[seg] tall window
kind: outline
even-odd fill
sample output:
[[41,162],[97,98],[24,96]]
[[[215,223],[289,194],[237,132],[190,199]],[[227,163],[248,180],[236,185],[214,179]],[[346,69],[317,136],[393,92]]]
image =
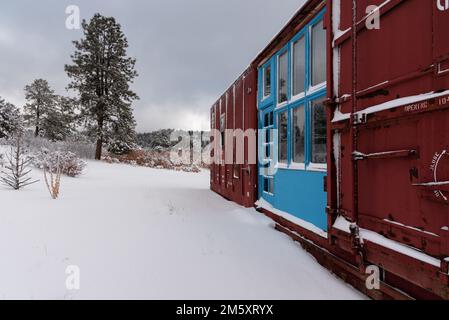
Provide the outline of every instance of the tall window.
[[312,148],[311,161],[312,163],[321,164],[326,164],[326,109],[323,103],[325,99],[319,99],[311,102],[311,130],[312,138],[311,143]]
[[305,163],[305,110],[303,106],[293,109],[293,163]]
[[288,96],[287,95],[288,63],[288,52],[285,52],[279,56],[278,67],[278,103],[280,104],[287,101]]
[[262,180],[263,182],[263,192],[270,194],[274,194],[274,178],[271,173],[269,169],[270,165],[272,162],[271,148],[273,147],[273,128],[274,124],[273,115],[273,111],[268,111],[270,112],[266,112],[264,116],[263,127],[265,131],[264,141],[263,142],[265,153],[264,165],[265,169]]
[[[306,25],[281,49],[270,57],[269,61],[259,69],[259,73],[262,78],[259,83],[260,101],[260,107],[265,118],[260,119],[264,128],[272,125],[272,111],[275,116],[275,123],[273,127],[277,127],[274,138],[268,132],[260,139],[263,149],[259,149],[265,158],[272,159],[276,158],[282,170],[292,169],[293,170],[322,171],[326,169],[327,151],[326,108],[323,103],[326,95],[327,65],[327,45],[323,19],[325,13],[323,9],[313,20]],[[276,99],[262,101],[270,93]],[[265,183],[261,181],[261,189]],[[272,148],[266,143],[271,142]],[[265,173],[264,177],[270,176]],[[268,186],[271,181],[267,181]]]
[[323,20],[322,20],[316,24],[312,27],[311,38],[311,69],[312,67],[311,81],[312,87],[322,83],[326,81],[326,33],[323,26]]
[[264,117],[264,127],[268,127],[273,126],[274,122],[273,124],[273,112],[267,112]]
[[295,96],[300,94],[305,91],[305,66],[306,62],[305,55],[306,51],[305,50],[305,37],[303,36],[293,44],[293,95]]
[[273,140],[273,131],[272,129],[274,124],[273,121],[273,112],[267,112],[265,115],[264,121],[265,137],[264,146],[265,144],[265,158],[267,161],[271,161],[271,151]]
[[282,112],[278,113],[278,161],[281,163],[287,163],[287,158],[288,138],[288,131],[287,133],[288,125],[288,116],[287,111]]
[[271,94],[271,66],[268,66],[264,68],[263,73],[263,97],[265,98],[270,96]]

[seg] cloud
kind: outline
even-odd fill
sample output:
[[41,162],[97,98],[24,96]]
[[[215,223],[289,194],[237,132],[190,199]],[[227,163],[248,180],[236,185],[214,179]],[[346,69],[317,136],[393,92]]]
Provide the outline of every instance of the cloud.
[[137,69],[139,76],[132,87],[141,98],[134,106],[139,131],[161,128],[176,127],[187,129],[189,125],[201,127],[203,122],[208,122],[210,105],[243,70],[256,55],[280,29],[302,4],[303,0],[264,1],[258,0],[153,0],[149,1],[131,0],[89,0],[46,0],[36,1],[17,0],[3,3],[0,13],[0,93],[3,97],[19,105],[24,104],[23,87],[36,78],[45,78],[59,94],[64,94],[69,80],[64,71],[64,64],[70,62],[70,55],[74,49],[71,41],[81,38],[81,31],[66,30],[65,25],[65,10],[68,5],[79,5],[82,18],[89,19],[96,12],[115,17],[122,26],[130,44],[129,54],[137,58]]

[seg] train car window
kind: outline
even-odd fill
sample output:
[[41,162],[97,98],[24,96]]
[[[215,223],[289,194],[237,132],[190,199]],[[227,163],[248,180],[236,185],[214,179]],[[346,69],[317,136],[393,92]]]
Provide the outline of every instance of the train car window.
[[274,179],[271,177],[265,177],[264,180],[264,192],[272,194],[274,194]]
[[316,24],[312,27],[311,36],[311,66],[312,70],[311,75],[311,82],[312,86],[316,86],[326,81],[326,33],[323,26],[323,22],[322,20]]
[[288,130],[288,115],[287,111],[285,111],[278,114],[278,161],[281,163],[287,163],[288,135],[287,128]]
[[293,95],[296,96],[304,92],[305,90],[305,67],[306,63],[305,52],[306,54],[305,47],[305,37],[303,36],[293,44]]
[[305,163],[305,110],[303,106],[297,108],[293,109],[293,126],[292,124],[293,132],[293,163]]
[[270,96],[271,94],[271,66],[268,66],[263,69],[263,97],[266,98]]
[[322,98],[311,102],[311,135],[312,133],[311,142],[312,151],[311,158],[311,162],[318,164],[326,164],[326,110],[324,104],[324,99]]
[[263,129],[265,130],[263,140],[262,142],[264,147],[265,152],[264,156],[266,161],[271,161],[271,151],[270,151],[273,140],[273,113],[272,111],[264,114],[264,118]]
[[287,94],[288,68],[288,52],[285,52],[279,56],[278,61],[278,103],[280,104],[286,102],[288,98]]

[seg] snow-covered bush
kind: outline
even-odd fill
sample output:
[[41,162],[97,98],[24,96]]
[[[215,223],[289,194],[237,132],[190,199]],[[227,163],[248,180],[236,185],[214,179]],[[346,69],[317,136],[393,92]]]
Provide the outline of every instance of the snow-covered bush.
[[196,173],[200,172],[199,166],[194,164],[194,165],[178,163],[174,163],[170,158],[170,152],[161,150],[155,151],[146,151],[141,149],[139,150],[131,150],[128,154],[124,155],[116,155],[110,154],[103,157],[102,160],[108,163],[123,163],[135,166],[142,166],[151,168],[172,170]]
[[59,170],[64,174],[71,177],[75,177],[81,175],[86,166],[86,162],[80,159],[77,155],[72,152],[68,151],[51,151],[44,149],[42,151],[33,157],[33,163],[37,168],[49,171],[55,173]]
[[111,141],[108,146],[108,152],[109,152],[116,155],[124,155],[129,153],[129,152],[135,147],[126,142],[118,140],[113,140],[115,141]]
[[24,134],[23,139],[24,145],[28,152],[35,154],[39,153],[43,150],[54,151],[64,151],[71,152],[75,154],[80,158],[85,159],[93,159],[95,154],[95,144],[89,141],[86,137],[82,135],[78,135],[71,138],[67,141],[53,142],[41,137],[35,137],[33,133],[28,131]]

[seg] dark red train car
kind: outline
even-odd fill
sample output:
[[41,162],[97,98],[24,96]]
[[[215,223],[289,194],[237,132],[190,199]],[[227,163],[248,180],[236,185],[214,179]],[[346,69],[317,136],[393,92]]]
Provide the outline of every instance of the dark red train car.
[[[385,283],[403,290],[415,298],[449,298],[448,274],[449,240],[449,49],[447,34],[449,28],[449,10],[444,1],[400,0],[328,1],[329,10],[332,14],[332,40],[329,44],[329,53],[332,72],[328,78],[329,87],[328,96],[333,113],[329,118],[328,175],[328,194],[330,229],[330,242],[340,250],[357,257],[361,268],[374,264],[382,269]],[[368,5],[378,5],[378,10],[369,15]],[[372,27],[378,18],[379,28]]]
[[227,199],[246,207],[253,207],[257,196],[257,122],[256,87],[257,81],[255,68],[249,67],[230,87],[211,108],[211,130],[216,130],[217,134],[211,136],[212,144],[211,189]]
[[[282,215],[260,209],[277,222],[276,228],[294,238],[323,265],[369,296],[377,299],[394,298],[449,298],[449,130],[449,42],[445,36],[449,26],[449,5],[447,1],[399,0],[308,0],[292,19],[254,61],[251,66],[215,104],[211,111],[212,129],[217,129],[221,133],[213,138],[215,144],[226,145],[224,152],[211,167],[211,189],[227,198],[245,206],[252,206],[257,199],[257,165],[247,163],[251,153],[245,141],[245,163],[239,164],[234,160],[225,164],[226,147],[235,150],[236,143],[226,144],[225,129],[257,129],[257,68],[263,67],[266,60],[284,46],[311,19],[326,7],[323,22],[327,39],[327,176],[323,187],[327,192],[327,231],[319,233]],[[380,288],[369,288],[365,282],[373,269],[368,267],[376,267],[380,272]]]

